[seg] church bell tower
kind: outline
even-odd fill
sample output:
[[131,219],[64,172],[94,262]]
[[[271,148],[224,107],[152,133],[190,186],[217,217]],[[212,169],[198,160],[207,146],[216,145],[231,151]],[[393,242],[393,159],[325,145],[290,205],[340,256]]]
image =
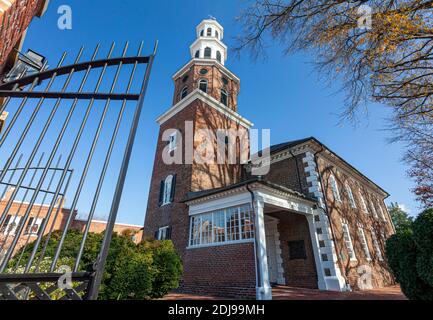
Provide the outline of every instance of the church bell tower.
[[[227,59],[227,46],[223,43],[224,29],[215,19],[205,19],[196,28],[196,38],[190,47],[191,59],[173,75],[174,87],[173,104],[157,120],[160,128],[149,195],[145,226],[145,236],[153,236],[157,238],[171,238],[182,257],[188,245],[189,219],[188,206],[183,202],[193,193],[229,186],[240,181],[242,173],[241,159],[248,159],[249,147],[249,130],[252,124],[237,113],[238,108],[237,101],[240,88],[240,79],[225,66]],[[225,160],[221,163],[217,158],[218,143],[217,132],[237,132],[234,161]],[[211,146],[212,151],[206,155],[208,162],[188,161],[188,150],[197,153],[204,143]],[[167,163],[164,156],[178,154],[177,161]],[[211,132],[214,138],[204,140],[200,132]],[[226,138],[226,143],[230,140]],[[240,138],[244,143],[240,143]]]

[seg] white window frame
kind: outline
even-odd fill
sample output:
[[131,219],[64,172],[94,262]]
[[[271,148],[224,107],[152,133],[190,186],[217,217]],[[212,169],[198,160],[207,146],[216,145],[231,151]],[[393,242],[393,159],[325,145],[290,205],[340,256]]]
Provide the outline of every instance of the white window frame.
[[[14,214],[10,214],[10,218],[7,224],[4,229],[4,234],[15,235],[18,227],[22,218],[21,216],[16,216],[16,213],[12,213]],[[12,228],[12,224],[15,223],[15,224]]]
[[[168,226],[164,226],[166,227],[162,227],[158,229],[158,235],[157,240],[167,240],[167,233],[170,227]],[[164,235],[164,238],[161,236]]]
[[[200,79],[198,85],[199,83],[199,87],[200,91],[204,92],[204,93],[208,93],[208,81],[205,79]],[[201,89],[201,85],[204,84],[205,84],[206,88],[205,92],[203,89],[202,91]]]
[[366,214],[370,214],[369,213],[368,209],[367,204],[361,190],[359,190],[359,195],[362,211],[366,213]]
[[384,261],[383,255],[381,250],[379,242],[376,234],[374,230],[372,228],[371,233],[373,243],[376,253],[377,257],[379,261]]
[[178,141],[178,132],[176,131],[171,134],[170,133],[169,140],[169,152],[171,152],[177,149]]
[[347,182],[345,185],[345,186],[347,194],[348,194],[349,202],[352,208],[356,209],[357,208],[356,204],[351,187],[350,186]]
[[376,219],[378,219],[378,215],[376,210],[373,198],[370,195],[370,199],[369,202],[371,210],[372,210],[373,216]]
[[[254,242],[254,213],[249,204],[222,209],[190,216],[190,223],[189,244],[188,249],[198,248],[202,247],[219,246],[249,242]],[[212,234],[211,241],[203,241],[203,227],[202,218],[207,217],[211,216]],[[216,237],[216,220],[223,217],[224,223],[224,240],[222,241]],[[243,232],[242,217],[245,213],[249,215],[252,230]],[[236,218],[234,230],[232,227],[228,228],[228,223],[227,219],[229,215],[229,211],[235,213]],[[234,235],[235,240],[227,240]],[[217,213],[220,216],[216,217]],[[205,238],[209,240],[209,237]]]
[[188,95],[188,86],[185,86],[181,91],[180,96],[180,100],[181,100],[185,99]]
[[376,201],[376,202],[379,210],[378,210],[381,217],[384,222],[388,222],[386,218],[385,214],[382,208],[381,204],[379,200]]
[[[30,217],[29,220],[28,227],[26,227],[26,230],[29,230],[24,234],[29,235],[36,235],[39,233],[40,227],[43,221],[43,218],[37,218],[36,220],[36,217]],[[34,225],[37,225],[37,229],[36,231],[32,231]],[[31,222],[31,226],[30,223],[30,219],[34,219]]]
[[164,181],[163,196],[162,201],[162,205],[167,205],[171,203],[171,194],[173,179],[174,178],[173,175],[168,175]]
[[358,233],[363,250],[367,261],[372,261],[370,251],[369,249],[367,240],[364,229],[363,227],[359,226],[358,229]]
[[343,239],[343,240],[345,243],[346,248],[348,252],[350,261],[354,261],[353,262],[357,261],[356,254],[354,250],[352,239],[350,234],[350,230],[349,225],[346,221],[342,221]]
[[336,180],[334,175],[333,174],[329,176],[330,184],[334,200],[335,200],[338,202],[342,202],[339,190],[337,181]]

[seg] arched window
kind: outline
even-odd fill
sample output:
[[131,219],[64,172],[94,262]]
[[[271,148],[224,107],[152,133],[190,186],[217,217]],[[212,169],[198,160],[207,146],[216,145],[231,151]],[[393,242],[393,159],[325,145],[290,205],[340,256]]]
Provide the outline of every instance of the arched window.
[[185,98],[188,94],[188,87],[184,87],[181,92],[180,99],[181,100]]
[[203,79],[199,81],[199,89],[204,92],[207,93],[207,88],[208,84],[207,80]]
[[161,181],[160,198],[160,205],[166,205],[172,202],[173,200],[175,184],[175,176],[173,175],[168,175],[165,180]]
[[216,57],[219,62],[221,62],[222,58],[221,53],[222,52],[218,51],[217,50]]
[[202,38],[204,35],[204,30],[205,29],[201,30],[200,35]]
[[225,89],[221,89],[221,96],[220,100],[222,104],[223,103],[226,106],[228,106],[228,94],[226,90]]
[[354,198],[353,195],[351,188],[347,182],[345,186],[349,201],[352,208],[356,208],[356,203]]
[[206,47],[204,53],[204,57],[207,58],[211,58],[212,51],[210,47]]
[[332,174],[329,179],[330,180],[330,184],[332,191],[334,199],[335,200],[339,202],[341,202],[341,199],[338,187],[338,185],[334,176]]
[[218,40],[219,38],[219,34],[217,30],[215,32],[215,36]]
[[207,30],[207,35],[208,37],[212,36],[212,30],[213,29],[209,28]]
[[197,50],[195,54],[195,58],[199,58],[200,56],[200,50]]

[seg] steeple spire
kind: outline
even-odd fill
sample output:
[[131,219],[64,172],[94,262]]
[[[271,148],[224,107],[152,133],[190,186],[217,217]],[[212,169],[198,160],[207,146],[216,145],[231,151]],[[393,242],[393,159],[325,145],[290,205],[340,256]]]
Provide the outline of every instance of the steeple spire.
[[219,61],[223,66],[227,58],[227,47],[222,41],[224,34],[224,28],[218,23],[214,17],[210,17],[209,19],[205,19],[197,26],[196,30],[196,34],[197,38],[190,48],[191,56],[192,59],[211,59]]

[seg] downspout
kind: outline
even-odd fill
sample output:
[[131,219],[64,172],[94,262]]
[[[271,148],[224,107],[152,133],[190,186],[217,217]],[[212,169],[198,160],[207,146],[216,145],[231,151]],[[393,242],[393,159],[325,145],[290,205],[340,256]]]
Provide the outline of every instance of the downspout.
[[[254,246],[254,255],[255,263],[256,283],[256,289],[262,285],[258,285],[262,283],[261,275],[259,271],[259,261],[257,253],[257,245],[258,247],[257,238],[257,234],[256,225],[254,231],[255,229]],[[255,196],[254,192],[250,189],[249,185],[247,183],[246,188],[251,195],[251,205],[254,212],[254,215],[256,215],[254,204],[255,202]],[[255,219],[254,217],[254,221],[256,221]]]
[[[326,195],[323,181],[322,176],[319,169],[318,156],[320,154],[324,151],[324,147],[322,146],[321,145],[321,150],[315,153],[314,155],[314,159],[317,167],[317,171],[322,191],[325,208],[327,216],[328,216],[331,233],[333,239],[337,239],[335,233],[330,214],[329,208],[326,199]],[[347,286],[349,283],[345,273],[342,272],[342,275],[344,278]],[[339,267],[343,270],[340,259],[337,256]],[[334,243],[336,246],[335,242]]]

